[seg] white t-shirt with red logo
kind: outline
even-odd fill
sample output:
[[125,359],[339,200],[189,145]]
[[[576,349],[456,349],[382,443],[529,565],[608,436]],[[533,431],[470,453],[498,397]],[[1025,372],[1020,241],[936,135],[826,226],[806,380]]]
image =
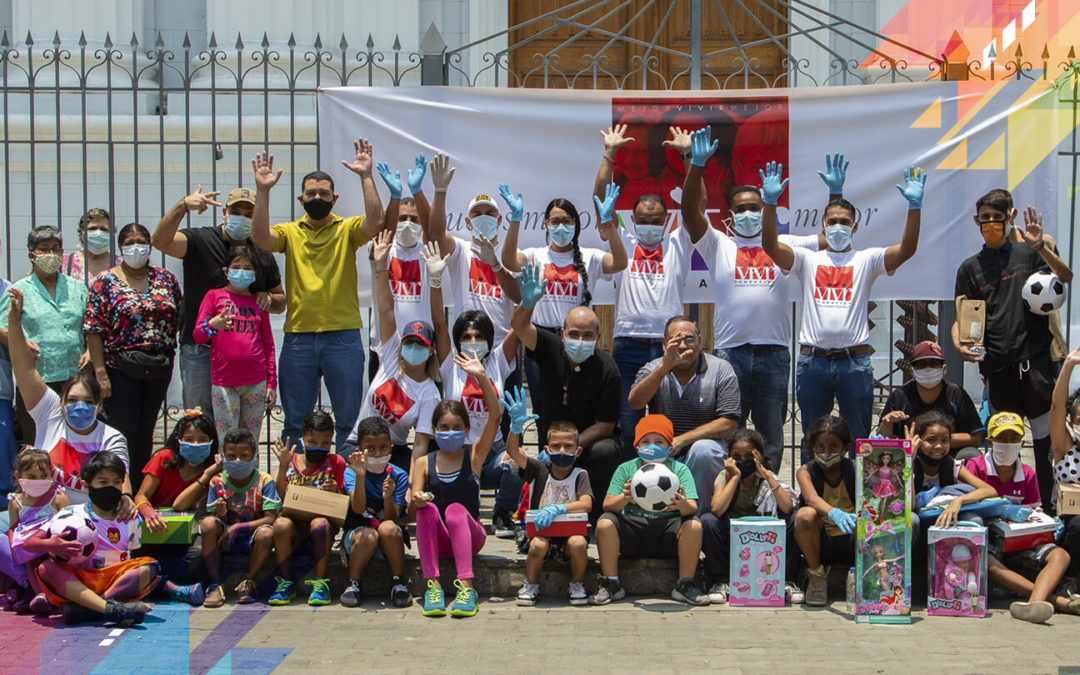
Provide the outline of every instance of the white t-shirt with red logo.
[[473,250],[471,241],[455,238],[455,248],[448,260],[444,281],[448,282],[454,307],[455,317],[468,310],[483,310],[492,321],[495,329],[495,344],[500,344],[508,332],[514,304],[504,293],[493,269],[487,264],[482,262]]
[[[469,413],[469,429],[466,435],[466,443],[471,444],[476,442],[480,435],[489,415],[479,383],[473,376],[468,375],[453,362],[454,353],[449,353],[440,367],[444,391],[447,399],[460,401]],[[483,364],[487,375],[497,394],[501,398],[505,381],[515,364],[507,360],[501,342],[497,342],[492,350],[484,357]],[[501,430],[497,430],[495,440],[501,440]]]
[[[711,226],[694,245],[709,267],[715,296],[714,327],[714,344],[716,348],[728,349],[748,344],[759,345],[788,345],[790,341],[790,303],[792,299],[791,280],[783,274],[761,247],[760,235],[753,238],[730,238]],[[793,249],[817,250],[818,241],[817,235],[802,236],[780,235],[779,240]]]
[[799,340],[801,344],[827,349],[845,348],[867,343],[869,339],[868,299],[873,282],[879,277],[889,273],[885,266],[885,248],[878,247],[837,253],[830,250],[812,251],[796,248],[792,249],[795,255],[791,272],[802,282],[803,318]]
[[683,289],[690,263],[690,239],[685,229],[680,227],[664,237],[660,244],[651,250],[640,244],[630,226],[619,230],[629,258],[628,267],[616,277],[617,292],[614,337],[662,338],[667,319],[683,313]]
[[409,431],[415,427],[416,433],[432,434],[431,418],[435,407],[441,399],[438,388],[432,380],[417,382],[403,373],[399,375],[400,337],[395,333],[392,337],[374,348],[380,359],[379,368],[366,393],[359,415],[348,440],[352,442],[357,442],[357,426],[360,420],[373,416],[382,417],[390,427],[390,441],[396,445],[406,445]]
[[411,248],[404,248],[395,243],[391,249],[388,261],[388,274],[391,291],[394,299],[395,322],[399,328],[417,320],[431,322],[430,293],[425,262],[423,256],[423,245],[419,243]]
[[[581,304],[584,288],[573,260],[573,251],[557,252],[548,247],[526,249],[522,251],[526,258],[534,261],[542,266],[541,276],[545,281],[545,293],[533,311],[533,322],[539,326],[556,329],[560,329],[567,313]],[[612,275],[604,275],[602,271],[603,260],[605,253],[598,249],[581,247],[580,251],[582,262],[587,273],[590,290],[594,290],[596,285],[600,279],[610,279]]]

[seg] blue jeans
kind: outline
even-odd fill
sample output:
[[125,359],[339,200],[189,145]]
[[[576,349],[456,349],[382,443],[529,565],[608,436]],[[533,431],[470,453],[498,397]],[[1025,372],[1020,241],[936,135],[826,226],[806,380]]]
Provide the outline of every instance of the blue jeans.
[[209,345],[181,344],[179,348],[179,355],[183,402],[186,409],[191,409],[198,407],[206,414],[212,417],[213,413],[211,387],[211,364],[210,349]]
[[12,402],[6,399],[0,399],[0,507],[7,516],[8,495],[14,488],[13,474],[15,458],[19,448],[14,431],[14,422]]
[[715,480],[724,467],[724,462],[728,455],[728,449],[724,443],[718,441],[703,439],[694,442],[689,449],[684,457],[678,458],[687,466],[694,478],[698,507],[698,516],[710,512],[711,502]]
[[766,455],[770,460],[772,471],[778,474],[783,458],[783,427],[787,412],[788,390],[788,380],[790,372],[790,351],[787,347],[778,345],[753,345],[748,344],[728,349],[715,349],[715,355],[729,362],[735,372],[739,385],[742,411],[740,426],[745,426],[751,418],[754,426],[766,439]]
[[663,349],[660,339],[644,341],[629,337],[616,337],[613,341],[612,356],[620,372],[622,388],[619,425],[624,445],[624,461],[635,456],[633,441],[636,424],[645,415],[645,410],[631,410],[628,404],[628,397],[640,368],[650,361],[662,357]]
[[336,449],[340,451],[358,418],[363,395],[365,347],[359,329],[320,332],[285,333],[280,355],[278,376],[280,397],[285,417],[282,433],[283,438],[297,439],[301,437],[301,425],[304,417],[315,409],[320,389],[320,376],[325,383],[335,418]]
[[521,494],[523,482],[519,476],[516,464],[502,462],[501,458],[505,451],[505,443],[502,439],[494,442],[485,460],[481,473],[481,489],[497,489],[493,511],[507,511],[512,514],[517,509]]
[[[852,444],[849,453],[852,458],[856,439],[867,438],[870,433],[874,383],[870,355],[864,354],[853,357],[836,359],[800,354],[797,361],[796,395],[801,414],[802,429],[805,434],[815,420],[832,412],[834,399],[839,408],[839,415],[851,426]],[[806,462],[812,452],[811,448],[803,447],[802,460]]]

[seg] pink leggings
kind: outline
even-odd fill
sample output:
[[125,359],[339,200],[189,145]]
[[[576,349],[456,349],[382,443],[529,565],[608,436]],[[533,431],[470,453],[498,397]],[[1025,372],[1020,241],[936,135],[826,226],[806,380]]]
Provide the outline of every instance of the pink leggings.
[[421,562],[422,572],[425,579],[439,578],[439,557],[454,557],[458,579],[473,579],[472,558],[481,550],[486,540],[486,531],[482,524],[470,514],[464,506],[457,503],[451,504],[446,508],[445,521],[435,504],[430,503],[416,511],[416,531],[418,550]]

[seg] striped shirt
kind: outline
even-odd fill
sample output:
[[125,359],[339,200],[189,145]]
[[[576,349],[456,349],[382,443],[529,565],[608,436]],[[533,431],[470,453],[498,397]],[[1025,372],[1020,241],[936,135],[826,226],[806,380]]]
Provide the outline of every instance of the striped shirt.
[[[741,401],[737,378],[731,366],[727,361],[708,353],[701,352],[697,373],[687,384],[680,386],[673,371],[667,374],[647,406],[650,414],[663,414],[671,420],[675,435],[680,435],[722,417],[738,420],[741,414]],[[644,365],[637,373],[635,386],[662,364],[662,358],[658,358]]]

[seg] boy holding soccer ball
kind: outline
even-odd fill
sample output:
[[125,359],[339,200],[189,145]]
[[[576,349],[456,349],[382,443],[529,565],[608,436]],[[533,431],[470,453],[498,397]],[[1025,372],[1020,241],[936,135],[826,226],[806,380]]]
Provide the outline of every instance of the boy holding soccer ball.
[[[634,444],[639,458],[622,463],[616,470],[603,502],[605,513],[598,519],[596,534],[601,570],[600,589],[588,599],[592,605],[606,605],[627,595],[618,578],[618,560],[620,555],[627,558],[644,558],[649,557],[678,558],[679,578],[671,595],[674,600],[697,606],[709,604],[709,598],[694,581],[702,544],[702,528],[696,516],[697,511],[695,483],[689,469],[680,462],[668,459],[674,435],[672,422],[664,415],[651,414],[642,418],[635,428]],[[662,464],[677,477],[680,485],[668,505],[659,510],[645,510],[634,499],[630,485],[636,473],[649,464]]]

